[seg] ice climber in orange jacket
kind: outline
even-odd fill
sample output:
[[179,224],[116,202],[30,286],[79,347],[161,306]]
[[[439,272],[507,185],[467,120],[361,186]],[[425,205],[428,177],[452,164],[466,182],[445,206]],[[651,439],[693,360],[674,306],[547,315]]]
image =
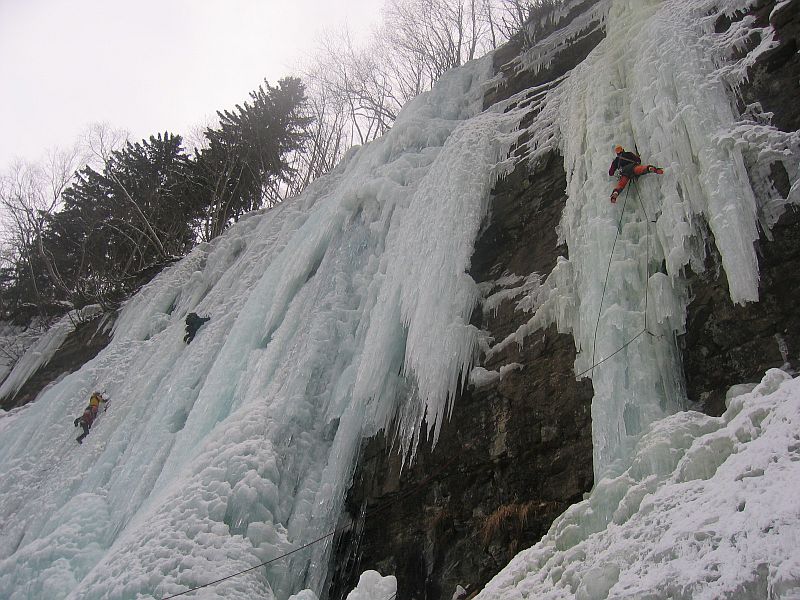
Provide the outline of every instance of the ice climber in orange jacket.
[[613,176],[616,171],[620,172],[619,182],[611,195],[610,202],[615,203],[618,196],[630,180],[646,173],[650,173],[663,174],[663,169],[650,165],[642,165],[640,157],[635,153],[625,151],[622,146],[616,145],[615,150],[616,156],[613,161],[609,170],[609,176]]

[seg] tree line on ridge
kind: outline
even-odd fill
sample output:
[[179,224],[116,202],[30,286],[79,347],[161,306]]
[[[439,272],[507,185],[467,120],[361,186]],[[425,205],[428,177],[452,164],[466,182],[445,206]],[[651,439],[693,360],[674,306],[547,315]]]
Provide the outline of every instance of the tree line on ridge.
[[346,30],[322,39],[319,55],[300,77],[283,78],[273,87],[266,81],[233,109],[218,111],[215,124],[206,127],[190,142],[175,133],[163,132],[137,142],[105,125],[93,125],[73,150],[54,150],[39,163],[16,163],[0,177],[0,318],[25,322],[36,316],[45,319],[93,303],[114,309],[166,265],[189,252],[198,243],[212,240],[247,212],[274,205],[301,192],[315,178],[333,168],[349,149],[385,134],[406,101],[431,88],[443,73],[487,52],[516,35],[531,45],[537,33],[557,12],[560,0],[387,0],[381,25],[367,43],[357,48]]

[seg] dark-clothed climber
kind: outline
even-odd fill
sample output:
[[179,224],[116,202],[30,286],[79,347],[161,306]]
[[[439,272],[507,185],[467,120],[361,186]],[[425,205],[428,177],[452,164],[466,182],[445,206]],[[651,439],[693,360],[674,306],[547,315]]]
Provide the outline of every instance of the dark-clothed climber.
[[82,443],[83,440],[88,434],[95,417],[95,413],[91,407],[87,406],[82,415],[74,420],[74,426],[79,426],[83,429],[83,433],[76,438],[77,443]]
[[192,311],[187,316],[185,320],[186,326],[186,334],[184,338],[185,343],[189,344],[194,338],[197,332],[204,323],[210,320],[210,317],[201,317]]

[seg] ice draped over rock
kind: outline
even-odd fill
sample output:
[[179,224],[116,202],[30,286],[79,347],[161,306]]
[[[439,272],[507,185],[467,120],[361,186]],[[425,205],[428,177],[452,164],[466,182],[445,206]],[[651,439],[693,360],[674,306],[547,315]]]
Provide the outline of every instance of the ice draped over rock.
[[[565,514],[539,549],[516,561],[488,597],[515,597],[531,588],[559,597],[602,595],[639,566],[623,562],[631,548],[617,548],[610,564],[586,559],[593,535],[634,519],[647,493],[684,494],[693,477],[714,481],[713,449],[745,450],[763,423],[791,422],[791,386],[775,373],[720,421],[681,412],[686,402],[674,336],[683,331],[687,296],[683,271],[703,269],[707,243],[716,245],[734,302],[758,300],[758,274],[753,245],[758,227],[773,224],[786,202],[759,177],[762,157],[783,161],[796,197],[800,148],[797,138],[735,114],[730,91],[753,56],[771,46],[767,27],[756,50],[733,62],[728,55],[756,26],[746,18],[721,34],[713,33],[716,16],[748,6],[747,0],[603,0],[519,59],[528,69],[544,65],[592,19],[604,22],[608,36],[577,69],[483,112],[481,103],[491,77],[491,56],[445,74],[434,90],[409,102],[388,135],[352,152],[334,171],[282,206],[246,216],[216,241],[199,246],[133,297],[118,320],[112,343],[94,359],[41,394],[35,402],[0,417],[0,590],[10,598],[159,599],[269,561],[314,540],[321,542],[198,592],[204,598],[313,598],[323,591],[331,541],[362,439],[389,425],[401,448],[412,453],[424,423],[434,438],[476,356],[480,333],[468,323],[480,291],[466,272],[496,179],[512,166],[508,154],[527,112],[525,143],[530,161],[556,150],[565,158],[568,199],[559,232],[569,251],[552,273],[528,276],[520,305],[532,312],[528,324],[487,350],[490,355],[552,323],[573,335],[578,349],[574,373],[591,378],[595,389],[592,411],[597,489],[594,496]],[[615,206],[607,200],[614,183],[606,174],[616,143],[639,150],[645,160],[666,167],[664,176],[643,176]],[[112,398],[82,446],[76,445],[71,422],[95,389]],[[188,347],[183,342],[184,317],[190,312],[211,317]],[[501,377],[483,369],[472,378],[485,384]],[[648,567],[669,558],[668,550],[641,560]],[[786,588],[794,564],[773,579]],[[390,585],[372,574],[365,590]],[[757,204],[745,163],[761,192]],[[784,556],[765,542],[769,556]]]
[[[800,139],[753,120],[741,120],[734,110],[733,88],[740,83],[755,56],[771,48],[774,40],[770,27],[758,28],[751,17],[734,23],[725,34],[713,31],[718,18],[748,7],[747,1],[622,0],[597,3],[581,22],[593,19],[605,21],[606,37],[548,96],[546,103],[529,129],[531,155],[557,147],[565,158],[568,199],[558,232],[569,251],[536,295],[533,315],[527,325],[489,351],[496,352],[507,343],[522,343],[531,332],[555,322],[561,332],[572,332],[578,349],[575,373],[592,379],[595,393],[592,405],[594,466],[597,479],[625,468],[632,447],[650,424],[687,406],[675,335],[684,333],[686,308],[690,299],[685,280],[686,269],[703,272],[709,246],[718,252],[733,302],[757,302],[759,275],[754,243],[758,238],[758,226],[771,227],[788,201],[796,201]],[[645,162],[665,167],[664,176],[645,175],[629,186],[614,206],[608,200],[615,183],[607,174],[617,143],[640,154]],[[534,69],[546,64],[554,48],[567,43],[576,34],[574,25],[556,32],[517,60],[523,68]],[[765,159],[782,161],[794,185],[790,198],[780,198],[763,177]],[[762,43],[738,61],[732,61],[732,51],[756,31]],[[758,205],[750,181],[755,181],[764,191],[762,205]]]
[[[795,547],[800,525],[793,491],[800,483],[797,424],[800,419],[800,386],[785,372],[772,368],[759,384],[737,386],[728,392],[726,413],[717,419],[693,411],[673,413],[684,404],[680,365],[672,336],[683,331],[688,294],[683,277],[687,267],[702,272],[708,244],[718,252],[733,302],[758,301],[758,267],[753,244],[760,225],[766,233],[789,204],[798,202],[800,138],[768,125],[758,106],[749,106],[750,116],[735,113],[733,91],[757,56],[772,47],[775,32],[746,15],[721,34],[714,32],[718,17],[746,10],[752,2],[622,1],[611,3],[606,19],[607,37],[561,86],[556,137],[566,160],[569,197],[560,232],[570,251],[537,294],[537,309],[530,322],[503,343],[520,342],[534,329],[552,321],[573,334],[579,349],[575,371],[591,376],[595,392],[592,410],[596,486],[589,496],[562,514],[539,543],[521,553],[477,596],[478,600],[632,598],[799,598],[800,568]],[[664,176],[645,176],[609,211],[610,185],[605,173],[614,144],[639,150],[645,161],[667,167]],[[775,160],[789,173],[789,197],[781,197],[764,175]],[[755,46],[735,61],[730,54],[755,39]],[[535,48],[527,59],[533,65],[538,61]]]
[[800,424],[800,380],[772,368],[758,385],[740,386],[728,393],[728,410],[718,419],[691,411],[679,413],[656,423],[635,445],[627,469],[619,475],[599,481],[589,498],[567,509],[537,545],[518,554],[475,600],[634,598],[688,599],[795,598],[800,594],[800,560],[795,546],[800,527],[794,491],[800,483],[800,441],[796,430]]
[[[313,183],[301,196],[269,211],[248,215],[214,242],[200,245],[178,264],[166,270],[129,302],[118,319],[112,344],[95,359],[42,394],[35,402],[2,417],[0,587],[14,598],[161,598],[262,563],[323,536],[322,543],[203,591],[214,598],[288,597],[308,587],[319,593],[325,581],[332,532],[336,527],[362,438],[395,423],[402,448],[411,451],[424,421],[435,435],[475,357],[477,330],[468,323],[478,296],[476,284],[465,274],[494,183],[508,166],[505,160],[522,112],[481,111],[486,82],[491,76],[491,56],[446,74],[433,90],[408,103],[388,135],[352,152],[334,172]],[[100,416],[82,447],[77,445],[71,422],[96,388],[110,396],[112,409]],[[190,312],[211,317],[188,347],[183,341],[184,317]]]

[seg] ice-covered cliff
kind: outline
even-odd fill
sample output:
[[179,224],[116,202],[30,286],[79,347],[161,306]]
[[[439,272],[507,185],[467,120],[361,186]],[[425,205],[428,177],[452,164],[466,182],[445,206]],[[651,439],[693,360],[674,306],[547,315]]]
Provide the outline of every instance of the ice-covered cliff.
[[[715,503],[727,474],[749,480],[736,489],[747,507],[756,471],[773,490],[797,480],[797,462],[781,456],[773,468],[756,445],[781,446],[796,415],[795,385],[774,373],[719,421],[681,412],[688,404],[675,336],[685,330],[689,270],[702,273],[709,248],[718,254],[733,302],[759,301],[759,272],[754,243],[798,197],[798,133],[782,133],[753,105],[741,116],[732,92],[758,56],[773,47],[773,31],[746,16],[718,34],[716,22],[750,6],[748,0],[605,0],[565,3],[564,12],[587,4],[581,15],[518,58],[519,69],[545,68],[557,49],[574,41],[588,22],[601,22],[606,36],[572,71],[483,109],[484,93],[496,83],[490,56],[447,74],[433,90],[408,104],[387,136],[351,152],[340,166],[290,202],[246,218],[163,273],[129,302],[116,323],[113,342],[93,360],[40,395],[36,401],[0,417],[0,590],[10,598],[164,598],[240,573],[191,594],[209,598],[324,596],[331,546],[363,438],[386,428],[409,460],[424,432],[435,439],[478,355],[486,360],[552,324],[575,340],[574,376],[591,379],[595,493],[555,523],[551,536],[511,565],[485,593],[500,598],[533,593],[592,598],[641,593],[629,583],[636,572],[654,573],[645,592],[659,598],[713,581],[686,573],[678,589],[661,586],[665,576],[681,569],[686,519],[668,508],[691,488],[698,512]],[[532,164],[550,152],[564,156],[567,199],[558,232],[568,251],[551,272],[527,278],[505,296],[518,299],[527,321],[504,339],[489,340],[469,322],[483,291],[467,273],[496,181],[523,160]],[[740,556],[737,578],[749,570],[772,590],[789,590],[797,565],[770,571],[770,561],[785,558],[786,540],[798,536],[797,510],[788,506],[778,527],[745,530],[757,543],[730,542],[726,556]],[[607,168],[616,143],[635,149],[666,172],[643,177],[612,206]],[[95,389],[112,399],[81,446],[71,423]],[[617,541],[643,535],[634,525],[657,520],[676,543],[669,552]],[[725,534],[710,521],[688,555],[709,568]],[[188,346],[183,341],[184,317],[191,311],[212,317]],[[779,163],[791,186],[781,195],[767,175]],[[721,574],[718,592],[733,594],[741,580]],[[473,383],[486,383],[505,376],[507,372],[474,371]],[[732,55],[756,34],[760,40],[739,56]]]
[[[4,415],[2,433],[2,537],[0,587],[14,597],[162,597],[273,558],[335,529],[361,439],[395,420],[406,447],[411,447],[425,415],[432,427],[440,423],[475,355],[477,331],[468,324],[478,287],[464,274],[494,181],[501,175],[519,115],[496,109],[482,112],[483,83],[490,77],[491,59],[482,59],[446,76],[435,90],[410,102],[387,137],[353,151],[334,173],[317,181],[300,197],[270,211],[249,216],[212,244],[204,244],[156,279],[128,304],[117,322],[113,342],[98,357],[23,408]],[[267,567],[218,585],[210,595],[232,597],[287,597],[308,587],[318,591],[325,579],[329,539]],[[72,423],[94,389],[112,398],[83,445],[77,445]],[[189,346],[183,342],[184,317],[190,310],[212,317]]]

